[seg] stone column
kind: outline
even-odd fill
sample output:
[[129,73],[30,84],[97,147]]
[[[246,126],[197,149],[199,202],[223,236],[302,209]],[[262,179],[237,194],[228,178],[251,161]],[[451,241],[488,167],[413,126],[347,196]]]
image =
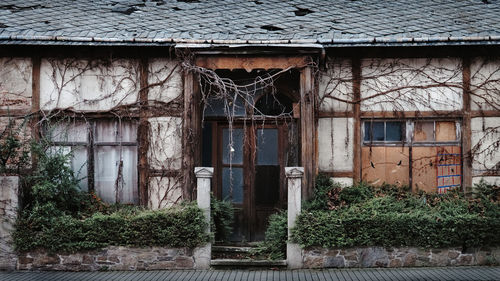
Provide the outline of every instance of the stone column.
[[301,211],[301,190],[302,180],[304,173],[304,167],[285,167],[285,173],[287,178],[288,194],[288,207],[287,211],[288,217],[288,230],[287,253],[287,264],[290,269],[302,268],[303,264],[302,255],[302,250],[298,244],[293,243],[292,244],[290,240],[291,236],[291,230],[295,225],[296,220]]
[[17,216],[18,202],[19,176],[0,176],[0,270],[13,270],[16,268],[17,256],[13,248],[12,241],[12,233],[14,230],[14,226]]
[[[214,169],[210,167],[195,167],[194,171],[197,179],[197,203],[199,208],[203,211],[207,225],[206,233],[210,235],[210,204],[211,178],[212,178]],[[197,269],[206,269],[210,268],[211,254],[211,244],[210,242],[205,245],[201,247],[197,247],[194,251],[195,267]]]

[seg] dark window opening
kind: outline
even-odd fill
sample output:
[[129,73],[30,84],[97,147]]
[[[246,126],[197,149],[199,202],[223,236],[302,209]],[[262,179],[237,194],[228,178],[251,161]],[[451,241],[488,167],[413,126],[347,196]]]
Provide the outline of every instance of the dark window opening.
[[404,141],[405,123],[398,121],[366,121],[364,124],[364,142],[400,142]]

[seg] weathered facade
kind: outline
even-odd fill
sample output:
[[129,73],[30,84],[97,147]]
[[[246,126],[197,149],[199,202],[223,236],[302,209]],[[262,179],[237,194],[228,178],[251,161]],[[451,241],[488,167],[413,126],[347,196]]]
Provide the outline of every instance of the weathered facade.
[[[482,180],[500,185],[500,67],[498,22],[487,23],[499,10],[498,3],[486,4],[467,2],[441,4],[446,20],[421,23],[407,9],[377,8],[380,13],[395,13],[401,18],[394,28],[386,19],[373,19],[364,7],[377,7],[377,1],[353,1],[341,4],[325,4],[325,9],[316,3],[235,2],[216,9],[204,3],[149,1],[143,5],[135,2],[114,4],[84,1],[70,12],[73,19],[85,24],[77,26],[65,19],[61,25],[51,28],[50,12],[61,13],[67,2],[46,5],[40,1],[31,1],[33,6],[16,3],[0,7],[0,121],[3,130],[12,119],[24,129],[24,138],[49,138],[59,150],[73,153],[72,168],[82,178],[81,189],[95,192],[106,201],[139,204],[155,209],[164,208],[195,197],[194,166],[211,166],[215,168],[212,191],[218,198],[231,198],[238,209],[236,239],[261,240],[267,216],[286,205],[285,166],[304,166],[302,194],[306,199],[311,193],[316,173],[325,172],[337,182],[347,185],[360,181],[409,185],[414,191],[443,192],[451,188],[468,188]],[[217,12],[231,7],[249,22],[245,25],[234,21]],[[263,10],[269,24],[262,25],[258,17],[244,14]],[[146,15],[136,24],[130,19],[136,12]],[[105,17],[109,31],[98,24]],[[28,164],[21,167],[27,172],[32,166]],[[463,23],[455,17],[462,12]],[[429,12],[423,5],[414,8]],[[405,5],[404,0],[393,5]]]

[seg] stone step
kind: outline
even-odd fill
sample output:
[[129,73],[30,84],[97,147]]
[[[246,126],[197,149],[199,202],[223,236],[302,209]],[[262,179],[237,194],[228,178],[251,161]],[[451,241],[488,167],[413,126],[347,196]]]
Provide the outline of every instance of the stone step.
[[234,253],[248,253],[255,247],[249,247],[231,246],[212,246],[212,252],[221,253],[219,252]]
[[269,268],[286,267],[287,263],[286,260],[266,260],[244,259],[212,259],[211,262],[211,266],[217,268]]
[[251,251],[253,247],[230,246],[229,246],[212,246],[212,259],[249,259],[254,258]]

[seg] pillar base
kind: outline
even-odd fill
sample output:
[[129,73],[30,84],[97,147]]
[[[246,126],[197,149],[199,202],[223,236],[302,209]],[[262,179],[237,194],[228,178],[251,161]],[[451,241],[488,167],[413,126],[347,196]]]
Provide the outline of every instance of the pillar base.
[[301,248],[298,244],[292,243],[287,243],[287,254],[286,252],[287,260],[287,267],[290,269],[299,269],[303,267],[302,249]]

